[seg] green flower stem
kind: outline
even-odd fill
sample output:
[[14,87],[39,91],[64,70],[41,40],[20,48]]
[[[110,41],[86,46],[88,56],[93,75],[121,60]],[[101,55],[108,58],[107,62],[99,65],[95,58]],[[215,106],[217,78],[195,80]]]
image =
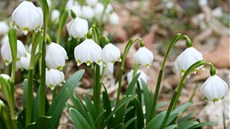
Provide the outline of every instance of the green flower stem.
[[153,106],[152,110],[153,108],[151,115],[151,119],[154,115],[155,117],[155,113],[157,101],[160,88],[161,83],[164,70],[165,66],[166,60],[168,57],[169,53],[176,43],[181,37],[182,36],[181,33],[178,33],[173,39],[170,44],[167,50],[165,56],[164,54],[164,59],[162,63],[160,71],[158,75],[158,78],[156,87],[154,96],[153,101]]
[[10,110],[11,118],[13,126],[14,129],[17,129],[16,120],[15,111],[14,106],[15,108],[14,99],[14,89],[15,77],[16,69],[17,53],[17,38],[16,31],[14,29],[10,29],[9,32],[8,36],[9,38],[10,45],[12,58],[12,63],[11,74],[10,85],[9,96],[8,101]]
[[69,11],[65,10],[61,13],[59,20],[58,28],[57,35],[57,43],[60,44],[62,35],[62,31],[68,16],[68,12]]
[[214,66],[210,63],[203,60],[199,60],[201,61],[198,61],[189,67],[184,74],[180,82],[177,86],[176,90],[175,91],[172,98],[165,116],[160,128],[160,129],[164,129],[166,125],[168,119],[172,110],[176,104],[178,100],[182,89],[184,85],[185,80],[188,76],[191,73],[197,68],[203,65],[209,65],[211,67],[210,72],[213,67],[214,69]]
[[134,64],[133,74],[132,79],[136,76],[137,70],[138,72],[139,66],[136,64]]
[[93,96],[94,96],[93,98],[94,104],[96,111],[97,117],[100,113],[100,101],[101,87],[100,72],[100,66],[96,64],[95,65],[95,73],[94,78],[93,82],[94,80],[93,91]]
[[32,102],[33,92],[32,88],[33,74],[33,69],[29,69],[29,73],[28,84],[27,91],[26,106],[26,125],[29,125],[31,123],[32,113]]
[[124,70],[126,58],[129,51],[131,47],[136,41],[140,41],[140,46],[143,46],[144,44],[142,39],[140,38],[138,38],[134,40],[132,39],[129,40],[125,48],[124,52],[122,56],[122,61],[120,70],[119,77],[118,87],[117,96],[116,105],[118,105],[120,101],[120,96],[122,81],[122,77]]
[[46,52],[46,34],[48,21],[49,15],[49,8],[46,0],[40,0],[41,6],[42,4],[43,18],[44,16],[43,21],[43,41],[41,47],[42,45],[42,49],[41,66],[41,79],[40,96],[40,101],[39,105],[40,109],[39,114],[40,116],[44,116],[45,114],[45,106],[46,90],[46,83],[45,85],[46,79],[46,64],[45,60]]

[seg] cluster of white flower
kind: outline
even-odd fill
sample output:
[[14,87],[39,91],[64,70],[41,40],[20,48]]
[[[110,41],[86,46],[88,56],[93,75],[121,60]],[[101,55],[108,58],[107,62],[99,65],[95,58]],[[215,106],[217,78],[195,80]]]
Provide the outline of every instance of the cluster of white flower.
[[73,11],[76,15],[78,17],[80,17],[88,20],[92,20],[94,19],[101,22],[106,22],[107,20],[110,24],[115,25],[117,25],[119,23],[119,19],[118,15],[114,12],[113,13],[113,8],[111,4],[105,5],[104,5],[100,2],[97,1],[99,0],[86,0],[86,3],[84,5],[80,5],[77,1],[71,0],[69,0],[67,3],[66,8]]

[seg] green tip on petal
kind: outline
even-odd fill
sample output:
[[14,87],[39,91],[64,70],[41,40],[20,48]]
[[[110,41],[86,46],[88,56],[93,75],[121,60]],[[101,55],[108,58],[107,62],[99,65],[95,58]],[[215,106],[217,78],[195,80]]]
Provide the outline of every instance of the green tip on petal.
[[149,68],[150,66],[150,64],[146,64],[146,68]]
[[50,86],[51,90],[54,90],[55,88],[55,87],[52,83]]
[[63,67],[61,66],[59,66],[58,65],[57,70],[62,70]]
[[24,27],[22,30],[25,35],[29,32],[29,28],[28,27]]
[[213,101],[215,103],[219,101],[219,99],[218,98],[214,98]]
[[77,59],[76,62],[77,62],[77,66],[78,66],[83,63],[79,60],[81,59]]
[[86,64],[88,67],[91,63],[92,62],[88,60],[87,62],[86,60]]

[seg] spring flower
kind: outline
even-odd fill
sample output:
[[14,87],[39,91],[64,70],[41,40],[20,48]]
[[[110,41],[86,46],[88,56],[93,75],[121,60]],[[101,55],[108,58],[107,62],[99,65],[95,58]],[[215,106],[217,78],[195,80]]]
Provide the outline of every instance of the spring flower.
[[207,6],[208,5],[208,1],[206,0],[198,0],[198,4],[201,6]]
[[60,85],[63,81],[64,83],[64,73],[58,70],[54,69],[48,69],[50,70],[46,69],[46,85],[50,87],[52,91],[55,87],[55,86]]
[[58,20],[60,15],[60,14],[59,10],[55,9],[54,9],[51,14],[51,20],[54,21]]
[[[139,82],[141,82],[141,78],[145,83],[147,83],[147,79],[148,79],[147,75],[142,71],[141,70],[137,70],[136,75],[139,73],[140,73],[140,75],[138,79]],[[127,76],[128,84],[130,84],[133,78],[133,70],[131,70],[128,74],[127,72]]]
[[154,57],[152,52],[148,49],[146,47],[142,47],[138,49],[138,50],[134,55],[134,60],[135,64],[139,65],[140,66],[149,68],[151,65]]
[[0,29],[1,27],[0,31],[0,35],[3,35],[8,33],[9,28],[8,24],[4,21],[0,21]]
[[21,59],[16,62],[16,67],[21,69],[25,69],[28,70],[30,63],[30,59],[31,55],[28,53],[26,53],[26,56],[23,56],[20,58]]
[[21,29],[25,35],[30,31],[32,30],[36,30],[40,29],[43,25],[43,16],[41,12],[35,6],[32,2],[27,1],[23,1],[14,11],[12,14],[12,20],[13,24],[15,24],[17,28]]
[[228,87],[227,83],[218,76],[217,75],[213,75],[209,77],[201,87],[201,89],[200,87],[201,92],[206,99],[212,101],[216,104],[220,103],[224,97],[227,93],[228,91]]
[[65,64],[65,60],[68,58],[67,55],[67,54],[64,48],[58,44],[57,44],[53,42],[50,43],[52,44],[47,45],[46,50],[46,55],[45,59],[46,61],[46,65],[50,68],[55,69],[62,70],[62,68],[63,68]]
[[108,4],[105,11],[105,14],[110,14],[113,10],[113,8],[111,4]]
[[75,47],[74,51],[74,55],[78,66],[83,63],[86,63],[88,67],[91,63],[93,63],[94,62],[100,65],[101,61],[101,52],[102,50],[100,46],[91,39],[87,39],[84,41],[79,45]]
[[82,13],[81,11],[82,15],[81,16],[87,19],[92,19],[94,16],[94,10],[89,6],[82,6]]
[[97,4],[98,0],[86,0],[86,4],[90,6],[92,6],[96,4]]
[[10,76],[6,74],[0,74],[0,77],[4,78],[5,80],[9,80],[10,78]]
[[[71,0],[67,2],[66,7],[68,10],[72,10],[76,15],[77,16],[81,16],[81,6],[76,2],[72,0]],[[68,14],[71,15],[71,13]]]
[[8,35],[4,35],[1,41],[2,46],[3,44],[9,42]]
[[88,21],[84,19],[77,17],[76,18],[71,20],[66,26],[67,30],[69,34],[70,35],[75,38],[79,37],[83,37],[87,34],[88,30]]
[[[7,65],[12,62],[12,58],[11,51],[10,47],[9,40],[3,44],[1,48],[1,54],[3,59],[6,64]],[[21,57],[26,55],[26,50],[23,44],[20,40],[17,40],[17,59],[18,61]]]
[[120,61],[121,59],[121,53],[119,48],[115,46],[111,43],[110,43],[106,45],[105,45],[103,49],[102,50],[102,54],[101,56],[103,63],[109,63],[107,62],[113,63],[117,61]]
[[[102,16],[104,8],[104,5],[102,3],[98,2],[95,6],[94,11],[95,17],[97,20],[101,20],[101,16]],[[106,21],[106,18],[104,14],[103,19],[103,21]]]
[[119,16],[115,13],[113,13],[109,15],[109,20],[110,24],[115,25],[117,25],[119,22]]
[[[190,48],[185,49],[185,51],[184,51],[179,55],[175,61],[174,66],[177,73],[181,73],[184,74],[184,73],[191,65],[200,60],[203,60],[203,57],[201,53],[194,48],[192,47],[188,47]],[[202,67],[203,66],[199,67],[198,66],[197,70],[201,69]]]
[[106,63],[104,66],[101,62],[100,68],[100,72],[101,76],[102,74],[106,76],[110,76],[113,75],[114,69],[114,64],[110,63]]

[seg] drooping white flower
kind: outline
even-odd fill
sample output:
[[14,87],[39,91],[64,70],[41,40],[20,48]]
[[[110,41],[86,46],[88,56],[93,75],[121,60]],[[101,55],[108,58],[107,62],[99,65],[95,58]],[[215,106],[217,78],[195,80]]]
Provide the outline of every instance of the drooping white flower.
[[21,59],[16,62],[16,67],[20,69],[24,69],[28,70],[30,63],[30,59],[31,55],[28,53],[26,53],[26,56],[23,56],[20,58]]
[[5,80],[9,80],[10,78],[10,76],[6,74],[0,74],[0,77],[4,78]]
[[[141,70],[137,70],[136,75],[135,73],[135,77],[139,72],[140,74],[140,75],[138,79],[139,82],[141,82],[141,78],[146,84],[147,82],[148,76],[142,71]],[[128,84],[130,84],[133,78],[133,70],[132,70],[128,73],[127,74],[127,78]]]
[[152,52],[148,49],[146,47],[142,47],[138,49],[138,50],[134,55],[134,60],[135,64],[139,65],[140,66],[149,68],[151,65],[154,57]]
[[198,0],[199,7],[200,6],[207,6],[208,5],[208,1],[206,0]]
[[[101,20],[102,14],[103,14],[104,6],[102,3],[98,2],[95,6],[94,10],[95,16],[95,17],[97,20]],[[104,15],[102,20],[105,21],[106,21],[106,16]]]
[[[201,53],[194,48],[192,47],[188,47],[190,48],[187,48],[179,55],[175,61],[174,66],[177,73],[182,73],[183,75],[185,71],[193,64],[198,61],[203,60],[203,57]],[[196,69],[198,70],[202,68],[202,66],[198,68]]]
[[105,10],[105,14],[110,14],[113,10],[113,8],[111,4],[108,4]]
[[51,20],[53,21],[57,21],[58,20],[60,15],[60,11],[56,9],[54,9],[51,14]]
[[[82,13],[81,8],[81,7],[77,2],[73,1],[75,2],[71,1],[68,1],[67,5],[66,6],[66,7],[68,10],[72,10],[76,15],[76,16],[80,17],[78,16],[81,16]],[[71,16],[71,12],[69,11],[69,15]]]
[[[31,53],[32,49],[32,44],[30,44],[28,50],[29,53]],[[36,55],[39,51],[39,44],[36,49],[35,53]]]
[[217,75],[213,75],[209,77],[201,87],[201,89],[200,87],[201,92],[206,99],[212,101],[216,104],[220,103],[224,97],[226,94],[227,96],[228,91],[228,87],[227,83],[218,76]]
[[114,11],[113,13],[109,15],[109,20],[110,24],[115,25],[117,25],[119,22],[119,17]]
[[55,86],[60,85],[63,81],[64,83],[65,76],[64,78],[64,73],[61,71],[54,69],[46,69],[46,85],[50,87],[52,91],[55,87]]
[[82,6],[82,10],[81,14],[82,12],[81,16],[84,18],[88,19],[92,19],[94,16],[94,10],[89,6]]
[[103,63],[110,63],[108,62],[113,63],[117,61],[120,61],[121,59],[121,54],[120,49],[111,43],[110,43],[106,45],[105,45],[103,49],[102,50],[102,55],[101,55]]
[[46,61],[46,65],[50,68],[55,69],[62,70],[62,68],[63,68],[65,64],[65,60],[68,58],[67,55],[67,54],[64,48],[58,44],[57,44],[53,42],[50,43],[52,44],[47,45],[46,48],[46,55],[45,59]]
[[28,1],[23,1],[14,11],[12,14],[12,21],[16,26],[18,28],[22,30],[25,35],[30,31],[32,30],[36,30],[40,29],[43,25],[43,16],[41,12],[35,6],[32,2]]
[[221,7],[218,7],[212,11],[212,15],[215,17],[219,17],[223,16],[223,12]]
[[87,39],[85,40],[79,45],[75,47],[74,52],[75,58],[78,66],[79,65],[83,63],[86,63],[88,67],[91,63],[93,63],[94,62],[100,65],[101,61],[101,54],[102,50],[100,46],[91,39]]
[[86,0],[86,4],[90,6],[92,6],[96,4],[97,4],[98,0]]
[[[2,45],[1,50],[1,54],[3,59],[6,64],[7,65],[12,62],[12,58],[10,46],[9,40],[7,41]],[[23,44],[20,40],[17,40],[17,59],[18,61],[21,57],[26,55],[26,50]]]
[[4,43],[10,42],[9,41],[8,35],[4,35],[1,41],[2,46]]
[[114,69],[114,64],[110,63],[106,63],[105,65],[101,63],[100,68],[100,72],[101,76],[102,74],[106,76],[110,76],[113,75]]
[[0,21],[0,35],[3,35],[8,33],[9,27],[6,21]]
[[73,19],[68,23],[67,23],[66,27],[69,34],[70,35],[75,38],[79,37],[83,37],[87,34],[88,30],[88,21],[84,19],[77,17],[74,19]]

